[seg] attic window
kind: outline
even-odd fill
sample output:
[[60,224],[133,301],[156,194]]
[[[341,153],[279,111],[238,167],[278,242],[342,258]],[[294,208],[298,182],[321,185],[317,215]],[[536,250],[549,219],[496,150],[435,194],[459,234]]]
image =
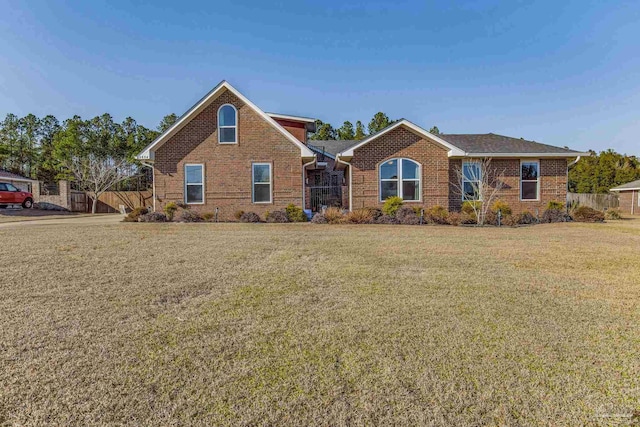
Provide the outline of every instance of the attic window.
[[237,144],[237,110],[232,104],[225,104],[220,107],[218,111],[218,141],[222,144]]

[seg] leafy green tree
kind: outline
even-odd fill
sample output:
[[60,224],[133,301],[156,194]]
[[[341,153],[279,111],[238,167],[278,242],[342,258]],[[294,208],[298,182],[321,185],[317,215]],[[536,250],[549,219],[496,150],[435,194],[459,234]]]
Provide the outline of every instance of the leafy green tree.
[[14,173],[21,173],[22,166],[17,160],[20,148],[20,120],[15,114],[7,114],[0,127],[0,155],[0,167]]
[[369,123],[368,130],[369,134],[372,134],[381,130],[392,124],[392,122],[387,115],[382,112],[377,112],[374,116]]
[[438,127],[436,126],[434,126],[428,131],[432,134],[436,135],[440,135],[440,131]]
[[337,130],[337,139],[342,140],[354,140],[355,136],[353,124],[349,121],[345,121],[341,127]]
[[354,137],[353,139],[357,140],[361,140],[365,138],[366,137],[366,133],[364,127],[364,126],[360,120],[356,121],[356,125]]
[[38,167],[36,173],[36,178],[45,182],[53,182],[60,168],[53,155],[54,148],[53,144],[55,136],[60,130],[60,125],[58,119],[51,115],[48,115],[40,120],[40,132],[41,136],[40,145],[40,155],[38,163]]
[[311,136],[310,140],[336,140],[336,132],[333,128],[329,123],[324,123],[320,120],[316,120],[316,132]]
[[583,157],[573,166],[569,170],[569,189],[572,192],[583,193],[606,193],[610,188],[635,180],[640,179],[640,160],[634,156],[629,156],[618,153],[610,149],[597,154],[593,151],[590,152],[592,156]]
[[178,119],[177,115],[173,113],[172,113],[163,117],[163,118],[158,126],[157,130],[161,133],[165,132],[168,128],[172,126]]

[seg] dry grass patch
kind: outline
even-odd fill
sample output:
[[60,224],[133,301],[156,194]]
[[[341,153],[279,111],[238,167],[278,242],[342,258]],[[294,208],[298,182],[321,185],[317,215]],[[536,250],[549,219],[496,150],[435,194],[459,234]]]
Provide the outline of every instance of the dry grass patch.
[[606,425],[630,421],[640,406],[640,370],[637,351],[640,346],[640,219],[609,224],[557,224],[513,229],[434,227],[362,226],[319,227],[307,224],[121,224],[99,226],[59,225],[0,229],[2,277],[0,307],[0,420],[17,425],[65,424],[348,425]]

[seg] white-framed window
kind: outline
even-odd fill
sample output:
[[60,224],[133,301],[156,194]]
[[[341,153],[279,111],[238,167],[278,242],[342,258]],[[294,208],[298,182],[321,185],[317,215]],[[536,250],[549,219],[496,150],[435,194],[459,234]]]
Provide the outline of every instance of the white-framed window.
[[421,168],[420,164],[412,160],[404,158],[395,158],[383,162],[379,167],[379,187],[380,201],[384,202],[388,197],[397,196],[406,201],[421,201]]
[[252,163],[252,199],[253,203],[272,203],[272,167],[271,163]]
[[464,161],[462,165],[462,184],[463,188],[462,201],[481,201],[482,199],[481,189],[482,175],[482,170],[481,163],[477,161]]
[[185,204],[204,204],[204,164],[185,164],[185,168],[184,172],[185,176],[185,187],[184,191],[185,195]]
[[540,163],[536,159],[535,161],[523,160],[520,166],[520,199],[524,201],[530,200],[531,201],[539,201],[540,183]]
[[237,144],[237,110],[232,104],[223,104],[218,111],[218,142],[221,144]]

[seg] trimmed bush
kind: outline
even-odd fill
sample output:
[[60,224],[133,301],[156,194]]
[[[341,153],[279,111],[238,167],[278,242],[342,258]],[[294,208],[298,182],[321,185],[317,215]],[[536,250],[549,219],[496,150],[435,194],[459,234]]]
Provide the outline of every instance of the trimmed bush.
[[386,199],[383,206],[382,211],[386,215],[390,216],[394,216],[398,210],[403,204],[403,199],[397,196],[393,196]]
[[163,213],[155,212],[151,212],[143,215],[139,216],[138,221],[141,222],[166,222],[168,221],[168,217]]
[[607,209],[604,213],[606,221],[607,220],[619,220],[622,218],[620,210],[616,208],[609,208],[611,209]]
[[289,204],[286,208],[286,215],[289,221],[294,222],[306,222],[309,220],[301,207],[297,207],[293,204]]
[[345,218],[346,222],[357,224],[370,224],[374,222],[373,216],[369,209],[365,208],[361,208],[363,209],[358,209],[348,213]]
[[376,224],[399,224],[399,220],[394,216],[384,214],[382,215],[376,219]]
[[203,217],[197,212],[189,210],[183,210],[180,214],[178,218],[179,223],[180,222],[189,222],[187,223],[201,222],[203,221]]
[[469,215],[474,215],[475,217],[475,211],[480,211],[482,206],[482,202],[478,201],[464,201],[461,208],[461,213]]
[[572,215],[573,220],[579,222],[603,222],[605,218],[604,213],[586,206],[581,206],[573,210]]
[[566,222],[571,220],[571,217],[565,213],[565,211],[561,209],[546,209],[543,214],[540,222],[545,223],[549,223]]
[[202,214],[202,216],[203,220],[207,222],[212,222],[215,218],[215,213],[209,212]]
[[375,222],[376,219],[383,215],[383,213],[381,209],[379,208],[366,208],[370,213],[374,222]]
[[324,216],[329,224],[336,224],[344,222],[344,216],[341,210],[335,207],[330,207],[325,210]]
[[512,210],[508,204],[507,203],[500,200],[496,200],[491,207],[491,211],[495,212],[496,214],[499,210],[501,212],[503,216],[511,215],[512,214]]
[[448,224],[448,218],[450,214],[445,208],[439,205],[437,205],[430,208],[425,211],[425,220],[430,223],[439,224]]
[[166,216],[169,221],[172,221],[176,212],[178,211],[179,207],[175,202],[170,202],[165,205],[165,206],[163,210]]
[[148,211],[146,207],[137,207],[132,210],[123,220],[125,222],[138,222],[140,216],[144,215],[148,213]]
[[261,221],[259,215],[253,212],[246,212],[242,214],[240,218],[240,222],[247,223],[258,223]]
[[400,207],[396,212],[395,216],[400,224],[407,225],[416,225],[420,223],[420,219],[416,214],[413,208],[409,207]]
[[324,215],[323,215],[320,213],[316,213],[313,217],[311,221],[311,223],[318,224],[327,224],[328,222]]
[[477,224],[477,217],[472,213],[470,214],[464,212],[460,214],[460,223],[463,224],[469,225],[473,224]]
[[266,222],[269,223],[285,223],[289,222],[288,216],[287,215],[285,211],[280,210],[276,210],[276,211],[271,212],[266,215]]
[[558,210],[563,210],[565,207],[564,203],[563,203],[559,201],[554,201],[552,200],[547,203],[546,209],[549,210],[553,209]]
[[239,221],[244,213],[246,213],[242,210],[238,210],[234,212],[234,218]]
[[524,225],[533,224],[537,223],[537,219],[532,213],[528,211],[525,211],[515,216],[517,224]]
[[457,212],[452,212],[448,214],[447,219],[447,223],[454,226],[458,226],[461,222],[461,214]]

